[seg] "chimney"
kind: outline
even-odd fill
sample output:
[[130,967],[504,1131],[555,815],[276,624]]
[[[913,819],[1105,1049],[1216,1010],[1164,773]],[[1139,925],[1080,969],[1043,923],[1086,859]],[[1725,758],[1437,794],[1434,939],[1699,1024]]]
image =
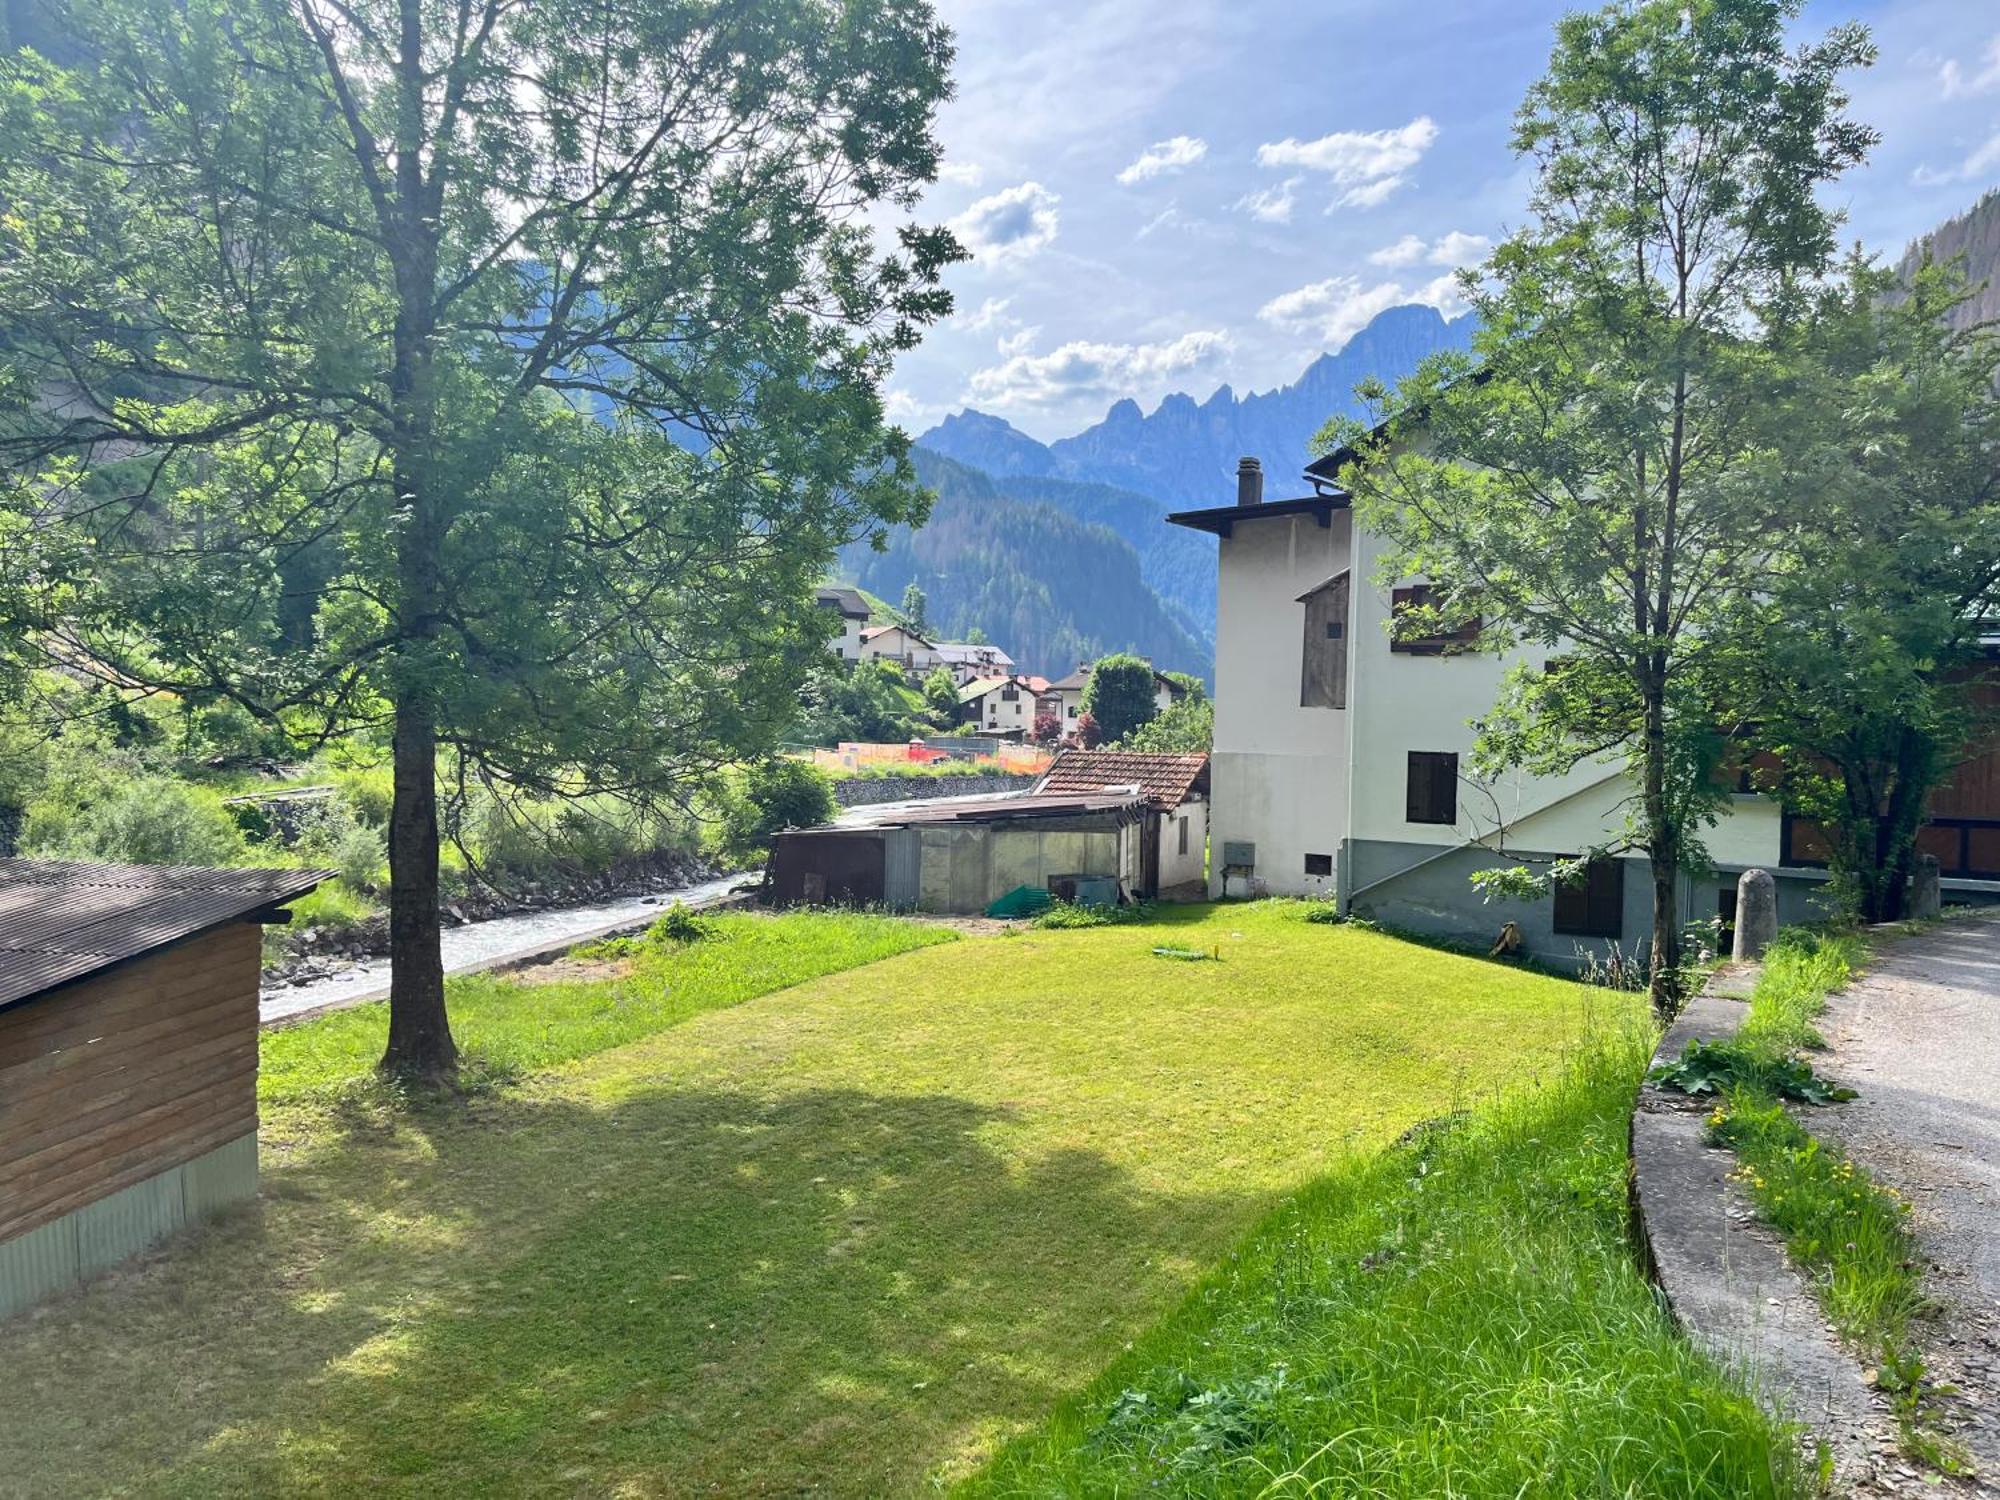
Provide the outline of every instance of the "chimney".
[[1254,506],[1262,503],[1263,478],[1260,461],[1256,458],[1246,456],[1239,460],[1237,475],[1237,506]]

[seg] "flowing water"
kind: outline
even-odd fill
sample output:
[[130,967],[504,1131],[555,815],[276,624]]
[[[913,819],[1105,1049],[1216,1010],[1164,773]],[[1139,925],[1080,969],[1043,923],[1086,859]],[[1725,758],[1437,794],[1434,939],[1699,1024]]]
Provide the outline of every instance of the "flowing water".
[[[645,925],[675,901],[692,906],[718,899],[747,877],[740,873],[679,888],[590,905],[515,914],[443,929],[440,939],[447,974],[527,955],[557,943],[582,940],[610,929]],[[354,1003],[385,995],[390,980],[387,956],[363,960],[331,976],[299,984],[268,985],[261,994],[261,1021],[267,1023],[323,1007]]]

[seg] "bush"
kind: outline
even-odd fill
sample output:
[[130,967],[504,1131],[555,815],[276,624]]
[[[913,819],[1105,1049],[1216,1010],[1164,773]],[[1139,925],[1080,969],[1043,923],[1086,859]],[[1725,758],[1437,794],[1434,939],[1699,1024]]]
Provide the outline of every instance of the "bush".
[[829,778],[808,762],[782,758],[765,761],[746,768],[733,784],[718,790],[723,850],[733,858],[750,860],[766,852],[775,833],[787,828],[815,826],[833,821],[839,811]]
[[393,774],[387,767],[375,768],[371,767],[343,772],[334,778],[341,798],[359,822],[386,827],[390,819],[393,802]]
[[58,848],[36,850],[78,858],[140,864],[177,865],[227,865],[240,862],[246,852],[242,831],[217,794],[173,780],[151,776],[130,779],[76,814]]

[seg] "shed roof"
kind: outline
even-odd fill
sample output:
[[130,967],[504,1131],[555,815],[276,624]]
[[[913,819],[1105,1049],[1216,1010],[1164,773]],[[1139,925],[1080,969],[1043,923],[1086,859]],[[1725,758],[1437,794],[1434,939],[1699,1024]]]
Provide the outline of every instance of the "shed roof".
[[795,831],[803,834],[928,824],[977,824],[1107,813],[1139,813],[1144,807],[1144,798],[1132,792],[1097,792],[1083,793],[1020,793],[967,796],[852,808],[842,815],[841,822],[829,829]]
[[0,859],[0,1011],[30,1000],[50,990],[183,939],[265,911],[306,894],[335,872],[303,869],[220,869]]
[[1036,789],[1041,793],[1077,793],[1115,787],[1137,786],[1143,796],[1156,807],[1174,808],[1208,787],[1209,757],[1200,753],[1156,753],[1098,750],[1069,750],[1060,755]]

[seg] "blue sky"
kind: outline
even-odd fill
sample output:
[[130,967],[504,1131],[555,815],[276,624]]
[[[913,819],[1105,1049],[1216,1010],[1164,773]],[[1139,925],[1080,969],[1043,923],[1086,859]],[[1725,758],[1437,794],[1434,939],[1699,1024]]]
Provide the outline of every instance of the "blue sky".
[[[1520,221],[1529,182],[1506,146],[1512,111],[1547,59],[1553,22],[1569,5],[1523,0],[939,0],[958,37],[957,96],[940,115],[946,173],[924,202],[922,217],[953,222],[976,256],[950,275],[959,313],[901,363],[890,387],[892,416],[915,433],[966,404],[997,413],[1044,440],[1078,431],[1127,394],[1147,407],[1177,388],[1203,396],[1225,381],[1241,392],[1283,384],[1386,305],[1430,299],[1450,309],[1450,272]],[[1799,28],[1813,34],[1847,18],[1870,25],[1881,60],[1854,80],[1854,111],[1884,135],[1872,162],[1834,190],[1854,236],[1888,253],[2000,183],[2000,0],[1813,0]]]

